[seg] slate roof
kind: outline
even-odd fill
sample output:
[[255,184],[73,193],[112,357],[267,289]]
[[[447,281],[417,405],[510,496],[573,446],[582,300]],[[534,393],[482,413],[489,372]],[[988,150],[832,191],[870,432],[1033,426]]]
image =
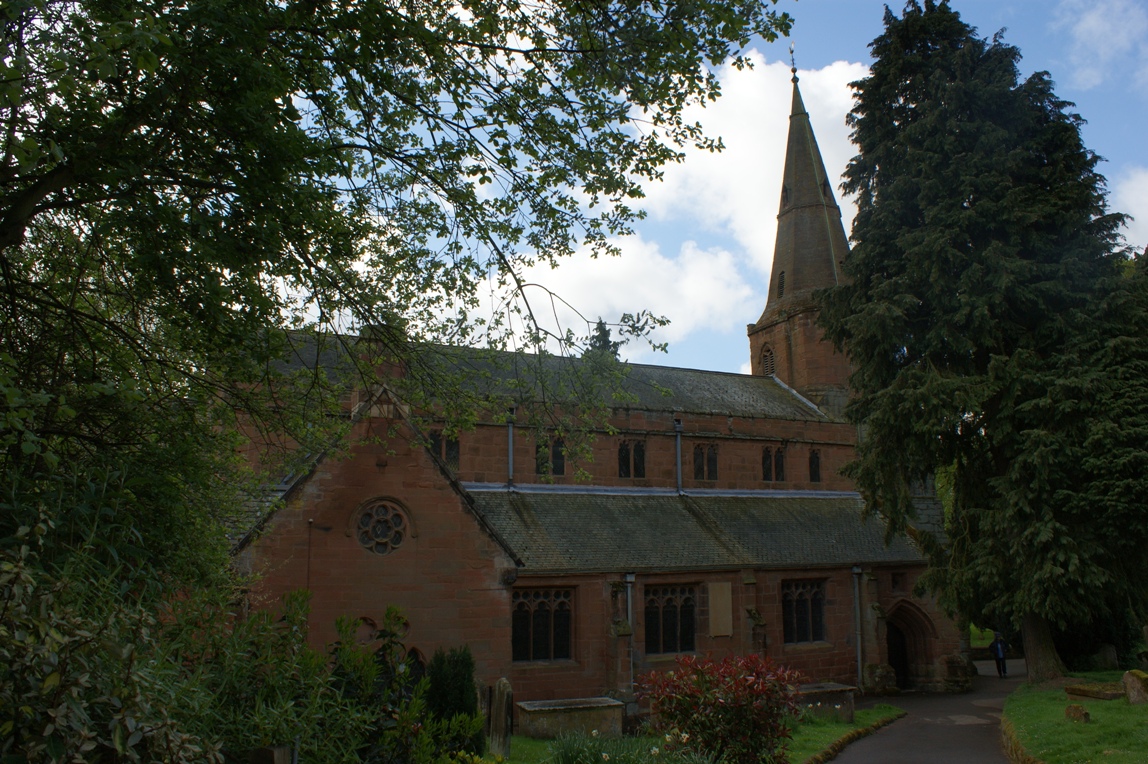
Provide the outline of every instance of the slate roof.
[[[516,354],[467,348],[439,348],[438,367],[449,373],[462,374],[471,388],[491,396],[504,396],[518,402],[543,401],[558,403],[595,396],[613,408],[811,421],[828,420],[827,414],[776,378],[652,365],[520,353]],[[437,361],[431,360],[428,365],[433,368]]]
[[922,554],[903,537],[885,546],[883,524],[877,519],[861,520],[862,500],[858,494],[846,492],[786,491],[694,492],[683,496],[671,491],[557,491],[544,488],[511,491],[465,484],[476,509],[522,559],[524,574],[676,571],[749,568],[805,568],[923,561]]
[[623,388],[638,399],[630,407],[654,410],[672,410],[693,413],[796,420],[822,420],[828,418],[812,404],[775,378],[657,366],[629,364],[630,374],[623,383]]

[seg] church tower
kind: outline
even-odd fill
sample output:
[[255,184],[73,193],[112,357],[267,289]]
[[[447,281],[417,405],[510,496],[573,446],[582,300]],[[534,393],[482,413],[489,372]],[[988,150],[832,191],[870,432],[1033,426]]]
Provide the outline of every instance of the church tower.
[[819,310],[813,298],[814,291],[841,283],[841,266],[849,247],[840,214],[800,92],[796,72],[793,68],[793,95],[771,280],[765,310],[756,323],[748,325],[752,374],[775,376],[831,415],[840,415],[848,398],[849,361],[835,351],[830,343],[823,340],[817,321]]

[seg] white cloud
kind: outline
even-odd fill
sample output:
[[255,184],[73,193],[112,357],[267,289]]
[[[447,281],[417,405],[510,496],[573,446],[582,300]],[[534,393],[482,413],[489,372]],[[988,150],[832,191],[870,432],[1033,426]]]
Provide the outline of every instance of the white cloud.
[[[583,253],[561,263],[557,269],[539,268],[527,274],[528,279],[552,289],[590,321],[600,316],[615,321],[621,313],[645,309],[671,319],[671,325],[659,331],[654,340],[670,342],[669,355],[654,355],[634,343],[622,351],[632,360],[698,368],[728,368],[728,359],[716,357],[721,343],[742,333],[746,324],[755,321],[762,311],[772,257],[792,94],[791,73],[786,63],[768,63],[754,50],[754,69],[740,71],[728,66],[719,71],[723,97],[685,116],[702,123],[707,135],[721,136],[727,149],[719,154],[689,149],[684,163],[666,167],[664,181],[646,187],[649,218],[637,225],[637,235],[619,241],[622,257],[592,260]],[[863,64],[838,62],[817,71],[799,71],[800,87],[827,169],[835,182],[854,153],[844,120],[853,100],[847,84],[868,74]],[[553,305],[540,288],[530,294],[536,312],[582,335],[586,326],[571,309]],[[839,199],[847,231],[855,208]],[[688,337],[695,351],[675,352],[675,347]]]
[[1132,167],[1125,170],[1112,186],[1111,205],[1114,210],[1130,215],[1135,219],[1126,225],[1125,234],[1129,244],[1142,253],[1148,243],[1148,167]]
[[1050,25],[1053,32],[1067,38],[1070,62],[1076,68],[1069,80],[1073,86],[1086,90],[1098,86],[1111,77],[1116,76],[1129,69],[1133,70],[1133,79],[1143,86],[1148,84],[1148,12],[1139,0],[1061,0],[1054,12]]
[[[673,343],[694,332],[724,332],[745,324],[757,307],[754,292],[739,276],[734,256],[728,251],[718,248],[701,249],[694,241],[684,241],[675,255],[667,256],[656,242],[650,242],[638,235],[616,242],[622,248],[623,256],[591,259],[586,252],[580,252],[553,270],[544,266],[525,273],[525,281],[544,285],[560,295],[563,301],[576,307],[586,321],[594,322],[600,315],[609,322],[616,321],[622,313],[644,309],[670,318],[672,324],[658,331],[655,341]],[[530,289],[527,293],[537,317],[551,329],[571,329],[577,334],[586,334],[586,324],[570,307],[552,303],[543,289]],[[633,361],[653,355],[640,345],[632,344],[622,351]]]

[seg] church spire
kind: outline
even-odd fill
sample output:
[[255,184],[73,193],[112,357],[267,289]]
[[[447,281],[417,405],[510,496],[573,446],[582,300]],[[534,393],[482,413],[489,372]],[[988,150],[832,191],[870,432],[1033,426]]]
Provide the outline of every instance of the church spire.
[[829,411],[838,410],[845,400],[849,369],[844,358],[834,353],[816,325],[818,309],[813,297],[817,290],[837,285],[842,279],[840,268],[849,247],[837,203],[802,98],[794,65],[792,103],[772,271],[765,309],[758,321],[748,327],[751,349],[751,366],[755,375],[774,375]]
[[765,310],[758,324],[782,309],[792,310],[810,303],[813,291],[840,283],[840,264],[847,251],[847,241],[838,206],[803,102],[794,67],[791,114],[770,286]]

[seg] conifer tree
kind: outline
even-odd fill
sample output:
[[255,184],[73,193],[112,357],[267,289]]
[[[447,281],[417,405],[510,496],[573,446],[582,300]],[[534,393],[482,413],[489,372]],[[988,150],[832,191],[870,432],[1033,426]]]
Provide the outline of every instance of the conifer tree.
[[[1113,579],[1102,544],[1073,549],[1072,528],[1079,519],[1048,498],[1058,494],[1065,453],[1035,452],[1030,433],[1067,412],[1040,402],[1105,280],[1114,277],[1120,216],[1108,213],[1098,158],[1081,143],[1079,118],[1054,93],[1047,72],[1019,80],[1019,51],[999,39],[983,40],[945,2],[908,3],[901,18],[886,10],[884,33],[871,44],[875,60],[870,76],[854,84],[857,102],[849,118],[859,153],[847,168],[845,190],[858,198],[852,249],[843,266],[849,283],[825,293],[822,320],[829,338],[851,357],[854,397],[847,415],[862,427],[863,439],[850,470],[871,509],[886,520],[890,533],[905,530],[914,516],[911,486],[942,468],[953,469],[954,501],[945,539],[923,539],[934,567],[928,579],[950,609],[975,618],[1006,618],[1023,625],[1032,675],[1054,675],[1063,669],[1050,640],[1048,623],[1078,623],[1089,616],[1088,600]],[[1096,533],[1120,536],[1120,521]],[[1041,486],[1030,482],[1036,473],[1048,480]]]
[[623,342],[613,340],[611,332],[602,318],[599,318],[591,335],[585,353],[590,354],[600,354],[610,358],[617,359],[620,346]]

